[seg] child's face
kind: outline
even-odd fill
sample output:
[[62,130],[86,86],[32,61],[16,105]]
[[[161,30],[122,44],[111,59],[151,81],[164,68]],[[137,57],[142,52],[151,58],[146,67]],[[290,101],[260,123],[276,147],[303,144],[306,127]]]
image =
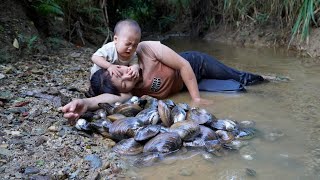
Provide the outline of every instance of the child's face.
[[135,32],[135,31],[128,28],[129,29],[125,29],[119,32],[119,34],[114,36],[114,40],[118,55],[121,60],[129,60],[136,50],[137,46],[140,41],[140,34]]

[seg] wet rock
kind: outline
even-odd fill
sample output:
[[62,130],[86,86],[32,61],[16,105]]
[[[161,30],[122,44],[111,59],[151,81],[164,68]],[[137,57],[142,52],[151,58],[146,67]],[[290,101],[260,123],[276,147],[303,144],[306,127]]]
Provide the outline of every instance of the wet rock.
[[40,172],[40,170],[34,167],[26,167],[24,171],[24,174],[28,175],[32,174],[36,174]]
[[59,130],[59,128],[57,126],[53,125],[51,126],[47,129],[51,132],[58,132]]
[[37,147],[41,145],[47,141],[47,138],[46,138],[42,136],[41,136],[37,138],[35,142],[35,146]]
[[0,79],[4,79],[6,76],[4,74],[0,73]]
[[88,176],[89,177],[88,180],[99,180],[100,178],[100,173],[97,171],[92,171],[94,172],[90,172]]
[[18,172],[14,174],[15,178],[20,179],[22,178],[22,174]]
[[12,155],[12,152],[9,150],[5,148],[1,147],[0,148],[0,155],[6,156],[9,157]]
[[13,94],[11,91],[2,91],[1,89],[0,94],[0,100],[3,100],[8,101],[13,98],[14,95]]
[[91,168],[96,169],[102,166],[102,161],[99,156],[95,155],[96,154],[93,154],[85,156],[84,160],[87,161],[89,161],[90,162]]
[[37,175],[29,177],[29,180],[49,180],[53,179],[49,176],[46,176]]
[[73,132],[71,127],[66,126],[62,126],[62,127],[59,131],[58,135],[61,136],[67,135],[68,134],[72,134],[72,132]]

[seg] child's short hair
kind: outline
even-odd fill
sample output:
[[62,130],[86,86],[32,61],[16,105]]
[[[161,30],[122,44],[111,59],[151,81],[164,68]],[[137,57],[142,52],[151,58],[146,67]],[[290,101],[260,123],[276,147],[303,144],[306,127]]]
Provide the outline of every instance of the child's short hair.
[[119,34],[122,29],[124,29],[125,26],[126,28],[126,26],[131,28],[141,35],[141,29],[139,25],[135,20],[129,19],[124,19],[126,20],[122,20],[117,23],[114,29],[114,33],[115,35]]

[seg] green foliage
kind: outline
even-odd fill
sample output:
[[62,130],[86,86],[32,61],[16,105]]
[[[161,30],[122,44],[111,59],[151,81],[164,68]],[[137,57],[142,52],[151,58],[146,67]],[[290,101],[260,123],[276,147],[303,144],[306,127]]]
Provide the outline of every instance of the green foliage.
[[175,22],[176,16],[174,15],[170,15],[168,16],[164,16],[160,17],[159,21],[158,24],[159,22],[159,27],[160,31],[162,31],[167,30],[170,25]]
[[307,40],[309,36],[309,28],[311,24],[311,20],[316,24],[314,17],[314,13],[315,7],[317,7],[319,4],[319,0],[304,0],[302,5],[299,10],[299,14],[298,15],[295,23],[292,29],[292,36],[289,45],[290,45],[292,41],[297,35],[297,34],[301,34],[300,39],[301,40]]
[[35,48],[36,50],[36,45],[35,45],[38,39],[38,36],[34,35],[30,37],[28,36],[23,35],[25,34],[18,34],[18,41],[21,49],[25,49],[26,48],[28,52],[32,52]]
[[277,20],[281,27],[287,27],[292,29],[292,34],[290,42],[291,43],[293,39],[299,36],[301,41],[308,40],[309,33],[309,29],[312,24],[316,24],[314,17],[315,10],[320,9],[319,4],[320,0],[264,0],[260,1],[250,0],[223,0],[223,6],[219,0],[218,2],[218,6],[223,7],[223,18],[226,23],[233,23],[244,22],[249,20],[255,23],[262,24]]
[[122,18],[123,19],[129,18],[132,19],[136,20],[142,26],[147,23],[154,20],[153,15],[155,11],[154,7],[151,0],[132,0],[134,1],[127,2],[126,1],[127,5],[126,7],[122,9],[118,9],[118,12]]
[[63,16],[64,14],[60,6],[53,0],[36,0],[34,3],[33,7],[34,7],[36,11],[42,15],[46,16],[50,15]]
[[4,32],[5,29],[4,28],[1,24],[0,27],[0,31],[1,33]]

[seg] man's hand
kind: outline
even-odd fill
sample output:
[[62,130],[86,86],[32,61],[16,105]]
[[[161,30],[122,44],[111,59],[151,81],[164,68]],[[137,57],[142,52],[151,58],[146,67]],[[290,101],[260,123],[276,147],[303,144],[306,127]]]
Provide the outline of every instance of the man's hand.
[[60,108],[64,114],[64,118],[68,119],[70,124],[73,125],[75,124],[75,120],[77,120],[81,115],[87,111],[88,107],[84,99],[76,99],[72,101],[64,106]]
[[197,107],[195,106],[206,105],[212,105],[213,103],[213,101],[208,100],[200,98],[194,98],[194,100],[193,98],[191,103],[193,107],[194,106]]

